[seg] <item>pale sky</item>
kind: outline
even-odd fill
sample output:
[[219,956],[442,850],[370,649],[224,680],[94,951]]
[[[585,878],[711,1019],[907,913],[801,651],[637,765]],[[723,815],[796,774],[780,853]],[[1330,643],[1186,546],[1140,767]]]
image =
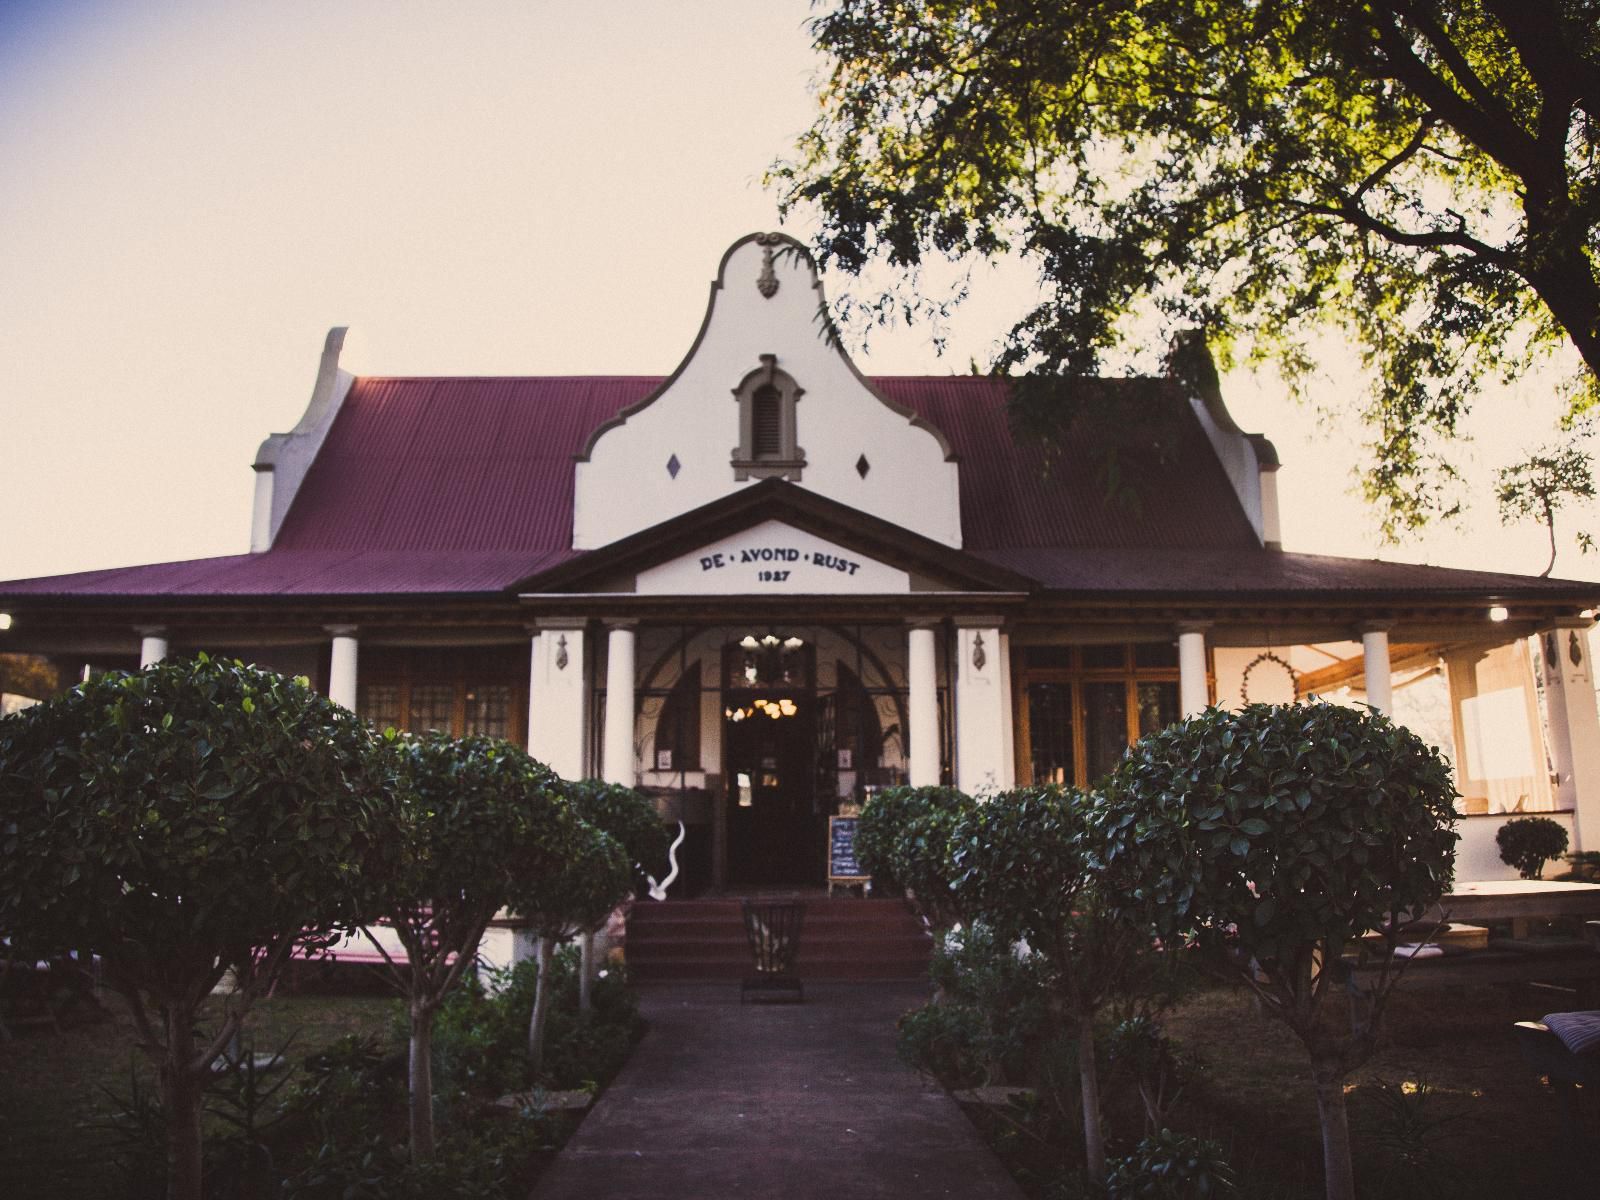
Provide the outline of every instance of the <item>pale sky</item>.
[[[809,123],[814,107],[806,0],[551,3],[503,0],[428,5],[397,0],[117,0],[0,0],[0,470],[7,510],[0,522],[0,579],[246,551],[255,448],[268,433],[292,428],[306,405],[326,329],[353,326],[357,369],[376,374],[668,374],[690,347],[720,253],[744,232],[778,227],[776,199],[760,178]],[[1464,531],[1384,550],[1372,515],[1350,492],[1360,436],[1348,421],[1329,434],[1270,379],[1228,378],[1223,390],[1240,425],[1269,435],[1279,448],[1286,547],[1536,573],[1546,561],[1542,529],[1500,530],[1488,489],[1488,469],[1553,436],[1550,404],[1532,384],[1487,404],[1475,426],[1476,497]],[[857,363],[869,374],[960,372],[982,363],[1031,295],[1024,271],[981,267],[941,359],[921,327],[875,335]],[[1600,580],[1600,555],[1582,559],[1566,542],[1556,574]],[[1346,363],[1332,362],[1322,396],[1333,402],[1361,387]]]

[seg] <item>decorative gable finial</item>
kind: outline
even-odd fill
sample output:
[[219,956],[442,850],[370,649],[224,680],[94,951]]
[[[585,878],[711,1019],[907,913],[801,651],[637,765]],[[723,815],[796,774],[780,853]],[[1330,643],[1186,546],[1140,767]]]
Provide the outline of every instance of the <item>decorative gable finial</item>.
[[762,267],[757,280],[757,287],[763,298],[771,299],[779,289],[779,281],[775,272],[775,256],[774,247],[780,243],[780,234],[759,234],[754,240],[763,247]]

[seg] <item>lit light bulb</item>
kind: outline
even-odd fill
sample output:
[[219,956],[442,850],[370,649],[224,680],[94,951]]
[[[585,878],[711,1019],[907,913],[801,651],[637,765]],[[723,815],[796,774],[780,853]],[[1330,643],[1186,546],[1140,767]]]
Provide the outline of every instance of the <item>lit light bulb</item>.
[[750,650],[758,648],[759,643],[753,635],[748,634],[740,640],[739,645],[743,648]]
[[1490,608],[1488,614],[1490,620],[1494,622],[1502,622],[1507,620],[1509,616],[1509,610],[1504,606],[1497,605]]

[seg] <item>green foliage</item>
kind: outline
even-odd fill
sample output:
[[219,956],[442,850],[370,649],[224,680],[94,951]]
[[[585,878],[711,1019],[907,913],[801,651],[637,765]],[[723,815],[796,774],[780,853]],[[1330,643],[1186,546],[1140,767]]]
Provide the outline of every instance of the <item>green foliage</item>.
[[[1570,502],[1592,500],[1595,495],[1591,456],[1579,447],[1567,445],[1544,448],[1531,454],[1525,461],[1499,471],[1496,478],[1495,493],[1502,524],[1509,524],[1517,520],[1535,518],[1546,527],[1550,542],[1550,559],[1542,574],[1548,576],[1554,568],[1557,552],[1555,513]],[[1577,537],[1585,552],[1593,548],[1592,537],[1580,532]]]
[[[370,915],[371,895],[393,869],[398,851],[387,777],[363,723],[298,680],[203,656],[195,662],[169,661],[135,674],[110,673],[0,722],[0,932],[30,958],[81,948],[102,955],[113,985],[179,993],[204,981],[206,991],[229,966],[246,978],[262,953],[295,937],[354,923]],[[184,978],[163,983],[176,968]]]
[[1396,978],[1386,967],[1366,991],[1346,982],[1344,948],[1368,930],[1398,928],[1402,917],[1437,902],[1449,885],[1454,859],[1455,790],[1448,767],[1432,747],[1379,713],[1318,703],[1280,706],[1252,705],[1235,714],[1213,708],[1140,740],[1107,779],[1101,821],[1106,881],[1125,905],[1169,937],[1195,932],[1254,991],[1267,1012],[1288,1024],[1310,1054],[1324,1133],[1326,1183],[1330,1200],[1344,1200],[1355,1195],[1342,1081],[1374,1051],[1385,1002]]
[[1501,860],[1516,869],[1523,879],[1541,879],[1546,862],[1565,854],[1569,843],[1568,833],[1564,827],[1555,821],[1545,817],[1528,817],[1508,821],[1497,831],[1496,840]]
[[[1374,439],[1365,488],[1392,536],[1457,507],[1460,495],[1444,449],[1486,378],[1514,377],[1552,350],[1577,351],[1571,407],[1593,404],[1600,361],[1600,292],[1592,260],[1600,214],[1593,164],[1600,137],[1600,43],[1595,5],[1462,0],[1433,5],[1223,4],[1207,0],[1084,0],[1078,4],[890,3],[885,0],[832,0],[811,30],[831,66],[820,88],[820,112],[793,160],[775,168],[784,208],[818,209],[817,257],[853,273],[881,257],[903,282],[864,306],[881,320],[930,310],[918,269],[926,259],[1021,254],[1039,269],[1042,300],[1012,330],[999,367],[1028,366],[1043,378],[1093,374],[1110,354],[1168,341],[1148,328],[1202,329],[1225,354],[1273,362],[1298,384],[1313,374],[1315,339],[1329,335],[1358,349],[1376,382],[1361,410]],[[1062,428],[1076,419],[1070,391],[1047,389],[1021,400],[1023,426]]]
[[634,867],[620,841],[578,818],[569,808],[558,820],[547,846],[551,852],[549,869],[520,875],[511,889],[510,908],[530,922],[533,934],[563,940],[580,931],[598,929],[633,889]]
[[1198,1200],[1235,1194],[1237,1190],[1235,1176],[1216,1142],[1163,1129],[1141,1140],[1132,1155],[1113,1160],[1106,1187],[1107,1200]]
[[1088,1015],[1123,987],[1127,972],[1152,943],[1143,927],[1122,919],[1100,883],[1098,836],[1092,797],[1075,789],[1051,785],[1006,791],[977,806],[961,820],[950,839],[950,871],[960,905],[1005,938],[1022,938],[1049,963],[1054,985],[1074,1017]]
[[940,994],[940,1000],[903,1016],[899,1024],[898,1050],[903,1060],[954,1088],[996,1083],[1037,1085],[1043,1082],[1038,1073],[1043,1045],[1054,1036],[1049,1013],[1049,977],[1038,955],[1019,955],[1010,943],[981,924],[946,933],[934,954],[930,972]]
[[502,1093],[538,1085],[558,1089],[592,1087],[609,1079],[624,1062],[641,1032],[636,997],[621,971],[609,969],[594,984],[591,1011],[578,1012],[578,955],[575,947],[564,947],[553,956],[551,979],[553,989],[541,1078],[532,1081],[528,1075],[526,1035],[528,1015],[533,1006],[538,964],[530,958],[497,975],[488,990],[474,981],[452,993],[440,1010],[433,1044],[442,1086],[466,1091]]
[[1141,739],[1107,780],[1105,795],[1105,863],[1124,902],[1170,935],[1193,929],[1209,938],[1230,938],[1243,959],[1254,959],[1268,971],[1314,944],[1326,944],[1335,959],[1343,946],[1404,912],[1431,904],[1447,891],[1453,869],[1455,793],[1449,768],[1435,749],[1375,711],[1316,703],[1281,706],[1251,705],[1234,714],[1215,708]]
[[[478,736],[456,739],[442,732],[417,735],[398,734],[388,739],[402,782],[408,844],[405,874],[394,881],[389,916],[408,920],[414,913],[430,921],[434,931],[429,941],[438,945],[441,933],[454,924],[479,925],[505,904],[514,882],[524,875],[554,869],[557,839],[562,835],[563,801],[557,776],[510,742]],[[445,938],[446,950],[475,951]]]
[[[237,1032],[244,1013],[273,980],[295,943],[331,939],[335,931],[371,919],[406,850],[387,763],[362,721],[296,680],[203,655],[193,662],[170,660],[134,674],[109,673],[0,723],[0,933],[29,958],[77,949],[101,956],[105,981],[126,997],[145,1051],[160,1061],[173,1196],[199,1200],[204,1165],[198,1099],[211,1062]],[[194,1025],[199,1005],[230,970],[235,984],[220,1026],[200,1038]]]
[[617,839],[639,874],[635,878],[636,890],[644,884],[643,875],[663,878],[669,869],[668,852],[670,836],[650,800],[634,789],[597,780],[563,781],[563,791],[580,819]]
[[960,919],[960,910],[953,893],[950,872],[949,839],[958,822],[975,808],[975,800],[956,789],[941,787],[896,787],[877,792],[864,808],[857,834],[857,855],[863,853],[862,831],[866,830],[868,859],[857,859],[875,878],[885,874],[913,894],[917,906],[936,928],[948,928]]
[[911,817],[926,806],[928,793],[941,792],[945,789],[927,789],[898,786],[879,790],[869,798],[863,808],[858,822],[854,844],[858,863],[882,885],[904,886],[894,875],[893,866],[894,845],[900,830]]

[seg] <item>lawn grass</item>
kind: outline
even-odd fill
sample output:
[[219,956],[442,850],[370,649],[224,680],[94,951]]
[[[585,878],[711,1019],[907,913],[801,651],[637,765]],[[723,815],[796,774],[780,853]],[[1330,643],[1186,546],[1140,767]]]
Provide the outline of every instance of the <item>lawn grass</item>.
[[[61,1034],[33,1028],[0,1045],[0,1193],[10,1200],[99,1200],[119,1194],[115,1134],[100,1124],[115,1106],[104,1089],[128,1096],[131,1064],[141,1073],[144,1086],[154,1089],[154,1065],[136,1048],[133,1024],[119,996],[103,993],[106,1016],[100,1021],[71,1023]],[[288,1057],[295,1062],[346,1033],[385,1035],[390,1029],[398,1001],[381,992],[359,995],[276,995],[259,1003],[250,1018],[257,1050],[275,1050],[294,1034]]]
[[[1510,1029],[1515,1020],[1540,1016],[1550,1001],[1516,1000],[1503,988],[1399,993],[1392,1000],[1381,1048],[1352,1078],[1347,1095],[1362,1195],[1506,1198],[1525,1195],[1558,1195],[1570,1162],[1561,1145],[1557,1100],[1523,1062]],[[1309,1065],[1303,1048],[1285,1027],[1256,1013],[1253,1000],[1241,990],[1216,988],[1192,998],[1172,1015],[1167,1026],[1177,1042],[1205,1064],[1184,1113],[1202,1131],[1222,1142],[1253,1195],[1316,1196],[1323,1186],[1320,1133]]]
[[[1359,1194],[1368,1200],[1501,1200],[1595,1196],[1600,1172],[1600,1123],[1590,1111],[1589,1144],[1575,1147],[1565,1135],[1558,1098],[1523,1061],[1511,1030],[1514,1022],[1577,1006],[1571,996],[1483,987],[1396,993],[1387,1014],[1380,1050],[1352,1077],[1347,1091]],[[1240,987],[1214,983],[1190,996],[1165,1017],[1166,1030],[1197,1069],[1182,1095],[1173,1123],[1179,1130],[1218,1140],[1238,1174],[1244,1200],[1300,1200],[1324,1193],[1320,1129],[1308,1060],[1298,1040],[1281,1024],[1257,1013],[1254,999]],[[1019,1134],[1000,1114],[968,1109],[1032,1196],[1051,1195],[1047,1182],[1064,1157]],[[1141,1133],[1136,1127],[1112,1130],[1112,1153],[1126,1152]],[[1082,1135],[1069,1124],[1065,1136],[1074,1141]]]

